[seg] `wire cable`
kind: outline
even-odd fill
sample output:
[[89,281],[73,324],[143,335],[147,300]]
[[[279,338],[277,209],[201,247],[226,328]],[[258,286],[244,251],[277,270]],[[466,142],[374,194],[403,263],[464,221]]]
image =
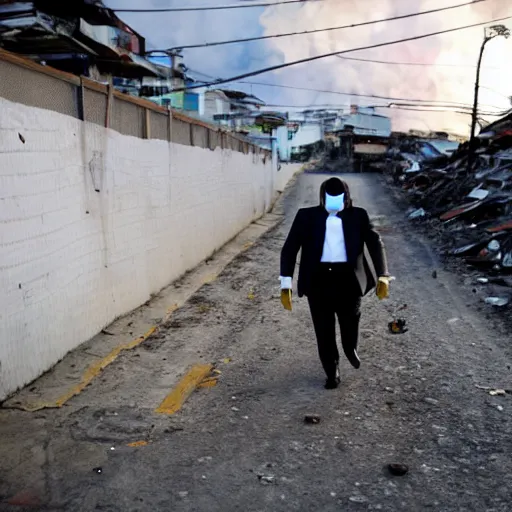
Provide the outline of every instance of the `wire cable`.
[[243,79],[301,64],[315,61],[338,55],[378,48],[424,39],[435,36],[487,25],[491,23],[495,23],[511,19],[512,16],[504,17],[477,23],[434,32],[397,40],[391,41],[355,48],[323,54],[273,66],[245,73],[228,78],[201,85],[193,85],[188,87],[178,88],[173,92],[178,92],[216,85],[243,80]]
[[[430,109],[425,111],[432,111],[431,109],[440,109],[447,112],[453,111],[455,109],[470,113],[472,112],[472,106],[441,104],[418,104],[413,102],[407,103],[408,102],[401,103],[393,102],[382,105],[361,105],[362,108],[393,108],[404,107],[411,108],[415,107],[420,108]],[[306,110],[345,110],[348,106],[337,104],[326,104],[314,105],[315,108],[311,108],[313,105],[268,104],[267,107],[278,108],[284,108]],[[503,111],[495,107],[495,111],[482,110],[478,112],[483,115],[493,115],[495,114],[502,115]]]
[[142,9],[134,9],[112,8],[108,10],[119,13],[154,13],[177,12],[211,11],[216,10],[226,10],[247,8],[270,7],[277,5],[300,4],[320,2],[325,0],[282,0],[275,2],[256,3],[225,5],[221,6],[199,7],[164,8]]
[[[378,109],[404,110],[422,112],[445,113],[455,113],[467,115],[472,115],[472,108],[457,110],[461,107],[436,105],[431,106],[402,103],[388,103],[390,104],[374,105],[365,106]],[[294,108],[299,109],[303,112],[312,112],[316,111],[320,112],[328,110],[331,111],[344,111],[348,107],[337,104],[327,104],[321,105],[311,108],[309,106],[299,105],[266,105],[272,107]],[[486,111],[479,111],[478,115],[497,117],[501,117],[510,113],[510,109],[506,111],[498,111],[494,112]]]
[[[385,100],[402,101],[423,102],[434,103],[439,101],[437,100],[415,99],[405,98],[400,98],[371,94],[365,94],[349,92],[318,89],[286,85],[271,84],[259,82],[242,81],[239,83],[262,86],[267,86],[290,89],[323,93],[328,94],[335,94],[339,95],[366,98],[381,99]],[[455,105],[462,106],[470,105],[469,103],[455,102],[447,102]],[[445,103],[443,100],[438,100]]]
[[[359,23],[321,29],[316,29],[299,32],[293,32],[271,35],[229,40],[198,44],[177,46],[169,49],[170,50],[181,49],[179,50],[203,48],[225,45],[234,44],[279,38],[295,36],[300,36],[331,31],[335,31],[372,25],[387,22],[406,19],[444,11],[453,10],[483,2],[490,0],[475,0],[459,4],[413,13]],[[164,52],[164,50],[153,50],[153,52]]]
[[[427,63],[409,62],[389,61],[383,60],[369,59],[350,57],[346,57],[338,55],[336,56],[340,59],[354,61],[391,65],[413,66],[430,67],[439,67],[462,68],[470,68],[474,69],[478,66],[469,64],[449,64]],[[482,66],[482,69],[499,69],[501,68],[486,66]]]
[[[367,94],[339,91],[327,90],[323,89],[294,86],[282,84],[273,84],[261,82],[246,81],[242,80],[234,83],[238,83],[250,85],[263,86],[288,89],[312,92],[318,93],[331,94],[353,97],[368,98],[397,101],[407,101],[420,103],[424,102],[429,103],[437,103],[450,104],[454,106],[468,106],[472,107],[472,104],[459,102],[449,102],[442,100],[410,99],[412,98],[398,98],[390,96],[384,96],[372,94]],[[202,72],[201,72],[190,69],[190,71],[214,80],[217,78]],[[484,104],[484,106],[494,108],[499,108],[499,107]]]

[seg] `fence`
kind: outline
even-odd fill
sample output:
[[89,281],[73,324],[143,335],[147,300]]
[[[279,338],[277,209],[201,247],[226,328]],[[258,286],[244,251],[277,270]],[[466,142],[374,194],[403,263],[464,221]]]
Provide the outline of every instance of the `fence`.
[[[149,101],[121,93],[110,86],[44,66],[0,49],[0,96],[10,101],[26,105],[50,110],[115,130],[124,135],[134,136],[143,139],[154,139],[214,150],[215,148],[228,149],[246,154],[250,152],[270,157],[271,153],[267,150],[254,145],[242,137],[178,112],[168,110]],[[24,88],[19,85],[28,84]]]

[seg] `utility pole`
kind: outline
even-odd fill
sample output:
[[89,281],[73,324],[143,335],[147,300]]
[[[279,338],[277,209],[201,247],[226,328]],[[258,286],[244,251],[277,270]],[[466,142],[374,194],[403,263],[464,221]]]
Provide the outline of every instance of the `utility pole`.
[[474,161],[474,150],[476,133],[476,127],[478,119],[478,105],[480,85],[480,75],[482,62],[485,48],[488,42],[496,37],[503,37],[508,38],[511,34],[510,30],[505,25],[497,25],[484,28],[484,39],[481,46],[478,60],[475,84],[473,109],[470,135],[468,161],[467,162],[467,171],[470,172]]

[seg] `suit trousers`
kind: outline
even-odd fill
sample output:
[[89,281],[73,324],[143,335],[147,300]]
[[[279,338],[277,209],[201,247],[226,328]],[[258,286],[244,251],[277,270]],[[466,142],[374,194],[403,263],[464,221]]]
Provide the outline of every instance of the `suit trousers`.
[[339,323],[343,350],[347,356],[357,349],[361,311],[361,290],[354,269],[346,263],[320,263],[315,273],[308,299],[317,340],[319,354],[322,365],[328,378],[334,378],[339,361],[339,355],[336,338],[336,316]]

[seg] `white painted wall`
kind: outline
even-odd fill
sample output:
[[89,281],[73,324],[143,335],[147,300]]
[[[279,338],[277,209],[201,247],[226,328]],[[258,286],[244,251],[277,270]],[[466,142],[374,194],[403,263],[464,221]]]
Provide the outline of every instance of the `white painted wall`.
[[290,164],[282,163],[280,169],[277,173],[275,179],[275,189],[279,192],[283,192],[288,184],[303,168],[303,164]]
[[319,123],[310,122],[310,123],[301,124],[298,131],[293,136],[292,140],[288,140],[288,130],[287,126],[284,126],[277,128],[277,134],[278,148],[280,159],[284,161],[289,161],[292,147],[299,147],[320,141],[323,137],[323,130],[321,124]]
[[267,157],[218,149],[214,151],[159,141],[133,138],[53,112],[12,103],[0,98],[0,400],[45,372],[68,352],[93,336],[117,317],[136,308],[165,286],[195,266],[270,208],[274,197],[277,171]]

